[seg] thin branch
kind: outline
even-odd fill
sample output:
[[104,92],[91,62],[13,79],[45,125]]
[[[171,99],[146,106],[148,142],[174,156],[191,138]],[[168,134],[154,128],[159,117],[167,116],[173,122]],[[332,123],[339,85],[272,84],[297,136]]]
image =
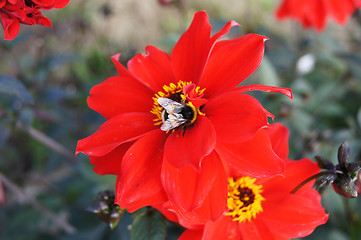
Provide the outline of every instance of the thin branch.
[[19,120],[17,123],[17,127],[25,131],[31,136],[48,147],[65,157],[71,162],[75,162],[74,154],[69,151],[64,147],[53,139],[46,135],[42,132],[30,126],[27,127],[23,125]]
[[28,203],[33,206],[50,219],[52,219],[54,223],[63,229],[66,233],[71,234],[73,233],[77,230],[65,220],[61,218],[60,218],[53,212],[40,203],[32,196],[23,191],[22,189],[6,177],[1,173],[0,174],[0,180],[4,185],[6,187],[10,190],[15,194],[27,200]]

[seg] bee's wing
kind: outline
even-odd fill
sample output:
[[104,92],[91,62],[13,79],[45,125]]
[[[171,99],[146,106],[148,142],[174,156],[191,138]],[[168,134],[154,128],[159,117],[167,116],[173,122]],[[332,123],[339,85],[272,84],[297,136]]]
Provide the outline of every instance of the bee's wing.
[[162,127],[161,125],[161,130],[164,131],[168,131],[173,129],[185,123],[186,121],[181,114],[172,114],[174,115],[169,115],[167,120],[163,122]]
[[171,114],[176,113],[180,113],[183,107],[183,105],[182,104],[167,98],[161,97],[160,96],[157,100],[157,101],[167,112],[167,113]]

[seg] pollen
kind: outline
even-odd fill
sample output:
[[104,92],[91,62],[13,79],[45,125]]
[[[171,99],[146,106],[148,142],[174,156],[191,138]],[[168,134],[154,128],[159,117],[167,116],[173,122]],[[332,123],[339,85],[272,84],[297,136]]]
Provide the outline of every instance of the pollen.
[[224,215],[232,217],[233,221],[237,221],[241,223],[255,219],[257,215],[263,211],[262,203],[266,199],[261,195],[262,191],[262,185],[255,184],[256,179],[246,176],[237,179],[229,178],[228,183],[228,197],[227,202],[228,212]]

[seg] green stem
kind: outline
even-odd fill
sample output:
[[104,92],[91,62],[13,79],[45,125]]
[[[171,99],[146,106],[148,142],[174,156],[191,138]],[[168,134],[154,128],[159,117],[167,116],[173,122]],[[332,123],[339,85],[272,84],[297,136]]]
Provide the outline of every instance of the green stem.
[[343,174],[343,172],[338,170],[326,170],[328,171],[324,171],[314,175],[308,178],[301,183],[295,188],[291,191],[292,194],[296,193],[300,188],[309,182],[322,176],[328,175],[331,174]]

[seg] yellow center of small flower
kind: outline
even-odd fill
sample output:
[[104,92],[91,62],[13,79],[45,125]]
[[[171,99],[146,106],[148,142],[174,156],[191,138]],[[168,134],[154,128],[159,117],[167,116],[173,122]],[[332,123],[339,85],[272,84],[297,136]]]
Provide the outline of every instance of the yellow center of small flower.
[[262,185],[255,184],[256,179],[246,176],[237,179],[229,178],[228,181],[228,197],[227,202],[228,212],[224,215],[233,217],[233,221],[237,221],[241,223],[247,221],[251,221],[252,217],[255,219],[257,214],[263,211],[261,202],[266,200],[261,196],[262,190]]
[[[183,92],[183,88],[192,82],[185,82],[181,80],[176,84],[172,83],[168,85],[163,85],[163,91],[159,91],[153,98],[154,103],[151,112],[157,117],[153,121],[155,122],[154,125],[160,125],[169,119],[170,126],[164,126],[165,129],[172,129],[177,127],[183,124],[183,120],[185,124],[192,124],[196,119],[198,114],[202,114],[192,103],[187,101],[187,98]],[[203,93],[205,89],[200,90],[200,86],[196,86],[195,91],[196,95],[199,96]],[[163,102],[163,106],[161,105]]]

